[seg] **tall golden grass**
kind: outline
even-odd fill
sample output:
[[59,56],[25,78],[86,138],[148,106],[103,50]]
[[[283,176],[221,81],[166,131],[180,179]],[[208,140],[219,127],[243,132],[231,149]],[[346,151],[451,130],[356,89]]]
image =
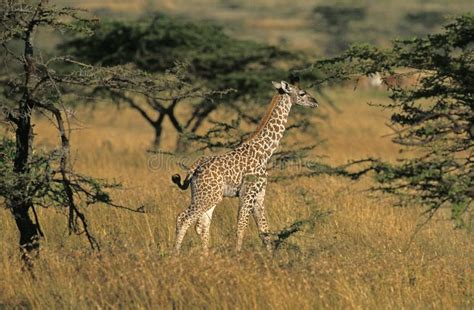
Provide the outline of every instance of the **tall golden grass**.
[[[216,210],[211,229],[211,254],[207,257],[201,257],[199,240],[191,229],[186,236],[182,255],[173,258],[170,254],[174,238],[175,216],[189,204],[189,192],[180,191],[170,183],[170,175],[179,169],[173,164],[150,167],[151,154],[145,153],[152,140],[152,132],[136,113],[104,106],[93,111],[79,110],[77,117],[82,121],[81,130],[74,131],[72,142],[76,169],[89,175],[122,181],[124,188],[113,193],[114,202],[130,207],[144,206],[146,213],[140,214],[96,205],[85,210],[94,234],[102,246],[101,253],[91,252],[84,237],[67,235],[65,214],[52,210],[38,210],[46,237],[42,242],[41,254],[34,268],[34,278],[22,271],[17,248],[17,231],[13,220],[7,210],[0,210],[0,308],[181,308],[367,308],[376,309],[397,308],[472,308],[474,289],[472,233],[454,229],[446,214],[440,213],[417,234],[407,252],[406,246],[420,220],[420,207],[394,208],[391,197],[364,191],[372,184],[369,178],[356,183],[337,177],[324,176],[269,184],[266,198],[269,224],[272,230],[279,230],[297,221],[313,217],[316,225],[307,225],[304,230],[292,236],[271,256],[262,246],[253,223],[247,233],[242,253],[234,253],[237,204],[236,200],[226,199]],[[353,92],[352,90],[338,89],[330,93],[342,112],[325,107],[308,113],[326,113],[331,116],[329,122],[315,121],[319,135],[328,141],[311,155],[327,155],[326,161],[335,164],[366,156],[394,159],[398,156],[398,148],[385,136],[389,131],[384,124],[387,120],[387,113],[366,105],[366,101],[382,100],[383,94]],[[38,117],[36,128],[38,147],[49,147],[57,138],[55,132],[46,119]],[[170,149],[174,146],[175,136],[166,135],[163,147]],[[283,139],[290,140],[295,136],[289,135]]]

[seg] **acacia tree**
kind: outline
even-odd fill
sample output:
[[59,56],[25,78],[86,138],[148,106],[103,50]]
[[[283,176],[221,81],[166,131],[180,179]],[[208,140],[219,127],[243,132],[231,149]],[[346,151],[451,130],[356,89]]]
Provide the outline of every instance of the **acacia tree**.
[[224,96],[220,92],[218,98],[210,96],[199,100],[187,101],[190,112],[180,118],[176,114],[177,107],[182,103],[184,98],[177,98],[167,101],[156,99],[141,100],[140,98],[128,96],[118,96],[114,93],[107,93],[115,98],[117,103],[124,103],[136,110],[155,130],[154,146],[159,147],[165,119],[169,120],[178,134],[195,134],[212,112],[220,106],[232,109],[242,116],[245,121],[256,122],[256,117],[245,111],[241,104],[249,101],[257,102],[268,93],[270,81],[287,75],[285,70],[278,66],[278,62],[298,59],[296,54],[274,47],[249,41],[235,39],[227,35],[222,28],[213,24],[203,22],[199,23],[191,22],[160,14],[135,21],[127,22],[110,21],[101,23],[93,36],[74,39],[63,45],[64,50],[86,61],[107,66],[130,63],[148,72],[160,73],[173,66],[177,60],[188,63],[186,81],[195,85],[196,89],[205,88],[226,90],[235,89]]
[[[12,213],[20,235],[19,245],[22,251],[22,257],[26,260],[39,249],[39,239],[43,235],[35,208],[40,207],[55,207],[67,210],[68,218],[67,222],[70,233],[85,234],[92,248],[99,248],[98,244],[91,233],[85,216],[80,207],[100,202],[113,206],[124,208],[113,204],[106,189],[119,186],[76,173],[70,161],[70,130],[66,105],[68,100],[80,100],[77,96],[73,98],[73,93],[81,93],[89,88],[103,87],[118,92],[134,92],[147,95],[151,99],[169,95],[182,97],[191,94],[192,86],[183,81],[179,69],[157,77],[125,65],[106,68],[85,64],[66,56],[54,56],[48,57],[34,46],[34,38],[39,28],[47,28],[64,33],[79,32],[90,35],[96,20],[85,17],[81,10],[55,7],[44,0],[34,1],[17,1],[3,0],[1,4],[0,23],[0,44],[2,51],[2,66],[0,70],[0,102],[2,121],[6,123],[7,134],[3,136],[0,145],[0,195],[3,199],[2,205]],[[58,144],[56,148],[45,152],[34,148],[33,113],[39,113],[51,120],[51,124],[58,130]]]
[[[442,207],[451,208],[452,217],[460,227],[464,225],[463,216],[469,213],[472,221],[472,208],[474,193],[474,96],[474,15],[468,14],[458,17],[444,27],[444,32],[410,40],[395,41],[393,47],[388,50],[382,50],[366,45],[354,46],[338,57],[322,60],[315,63],[313,69],[319,69],[327,73],[325,80],[338,79],[346,79],[355,74],[371,74],[379,71],[384,79],[396,75],[407,75],[417,77],[418,81],[411,86],[403,88],[395,84],[386,83],[390,93],[391,103],[381,107],[393,110],[390,120],[390,125],[394,132],[393,142],[415,151],[416,157],[400,159],[395,165],[377,160],[372,161],[372,166],[363,171],[374,170],[379,185],[376,189],[394,194],[401,198],[401,202],[410,203],[417,202],[428,206],[427,213],[430,217]],[[406,73],[397,73],[401,68]]]

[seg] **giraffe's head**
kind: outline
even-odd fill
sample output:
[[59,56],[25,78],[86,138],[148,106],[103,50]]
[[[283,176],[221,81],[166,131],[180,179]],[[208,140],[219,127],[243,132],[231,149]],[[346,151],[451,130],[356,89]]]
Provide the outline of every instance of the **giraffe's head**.
[[284,81],[278,82],[272,82],[273,86],[277,89],[280,94],[285,94],[289,96],[293,104],[304,106],[313,107],[318,107],[318,103],[317,100],[304,90],[300,89],[298,86],[289,84],[289,83]]

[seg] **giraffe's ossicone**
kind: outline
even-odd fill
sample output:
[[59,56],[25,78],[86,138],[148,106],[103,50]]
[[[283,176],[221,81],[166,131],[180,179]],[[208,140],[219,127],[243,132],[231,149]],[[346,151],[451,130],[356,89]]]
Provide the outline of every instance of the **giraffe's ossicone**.
[[225,197],[239,197],[240,202],[238,214],[237,237],[237,252],[241,249],[244,232],[247,226],[250,214],[252,214],[256,222],[261,238],[268,250],[272,251],[272,244],[265,215],[264,200],[267,177],[267,163],[277,148],[283,135],[290,110],[293,104],[311,107],[318,107],[317,101],[305,91],[282,80],[280,83],[272,82],[278,93],[273,97],[272,101],[255,132],[248,139],[233,150],[223,154],[203,157],[196,161],[189,169],[186,177],[182,183],[179,175],[174,175],[171,180],[182,189],[187,189],[191,184],[191,205],[177,217],[175,253],[179,253],[182,242],[187,230],[193,223],[197,222],[196,229],[201,238],[204,251],[207,253],[209,242],[209,230],[213,212],[217,204]]

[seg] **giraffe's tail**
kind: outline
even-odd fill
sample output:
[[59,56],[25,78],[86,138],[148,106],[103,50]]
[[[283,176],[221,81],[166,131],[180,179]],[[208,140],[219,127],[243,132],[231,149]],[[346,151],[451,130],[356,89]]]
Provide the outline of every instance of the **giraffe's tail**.
[[186,177],[183,181],[183,183],[181,183],[181,176],[178,174],[173,175],[172,178],[172,182],[176,184],[181,190],[185,190],[188,188],[193,176],[198,168],[203,164],[214,158],[215,157],[209,156],[207,157],[202,157],[195,161],[188,170]]
[[188,188],[191,181],[192,175],[189,175],[189,173],[181,184],[181,176],[178,174],[176,174],[172,176],[172,182],[176,184],[181,190],[185,190]]

